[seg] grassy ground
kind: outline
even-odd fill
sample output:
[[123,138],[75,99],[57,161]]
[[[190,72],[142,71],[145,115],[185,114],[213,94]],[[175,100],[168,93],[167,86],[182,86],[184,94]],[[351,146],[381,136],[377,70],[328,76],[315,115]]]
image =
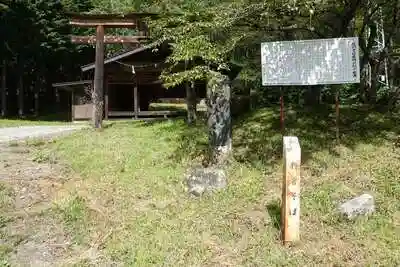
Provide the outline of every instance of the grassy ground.
[[17,117],[13,117],[5,119],[4,118],[0,118],[0,128],[5,127],[29,126],[34,125],[57,125],[69,123],[69,114],[61,112],[56,112],[54,113],[41,116],[35,116],[27,115],[26,117],[22,118]]
[[[235,121],[234,136],[235,159],[229,167],[229,189],[216,194],[203,196],[200,200],[186,195],[183,179],[187,167],[201,161],[207,148],[207,137],[203,124],[190,128],[182,121],[110,123],[103,131],[87,130],[37,147],[36,157],[43,160],[56,158],[70,166],[78,177],[65,184],[55,200],[54,216],[61,218],[76,244],[102,249],[112,260],[128,266],[313,266],[317,265],[342,266],[396,266],[400,264],[400,203],[398,199],[400,192],[400,150],[394,142],[400,130],[395,118],[358,109],[343,108],[341,122],[341,145],[336,144],[332,109],[308,110],[288,110],[286,121],[287,134],[298,135],[303,150],[302,185],[301,243],[291,248],[284,248],[279,241],[279,210],[281,177],[281,137],[279,127],[279,109],[271,108],[261,110]],[[341,219],[336,212],[336,204],[367,191],[376,197],[377,210],[374,215],[351,222]],[[88,263],[83,258],[80,267]]]
[[22,119],[24,120],[18,119],[0,119],[0,128],[9,127],[27,126],[40,125],[62,125],[67,124],[67,122],[55,121],[36,120]]
[[[22,119],[19,118],[3,119],[0,118],[0,128],[9,127],[27,126],[40,125],[62,125],[72,123],[68,121],[68,116],[64,114],[55,114],[42,117],[29,117]],[[186,112],[186,103],[151,103],[149,107],[150,110],[162,110],[181,111],[182,113]],[[206,109],[206,107],[198,103],[197,108],[198,112],[204,112]]]

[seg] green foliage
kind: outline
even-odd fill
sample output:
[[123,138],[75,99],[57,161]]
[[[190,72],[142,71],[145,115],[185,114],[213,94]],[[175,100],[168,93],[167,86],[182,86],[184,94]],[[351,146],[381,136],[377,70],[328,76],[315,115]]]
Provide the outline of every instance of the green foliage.
[[[44,0],[40,1],[34,1],[30,2],[14,1],[9,5],[9,9],[2,15],[2,22],[3,30],[7,38],[6,42],[12,53],[17,54],[26,59],[29,55],[34,52],[33,56],[39,57],[48,52],[56,52],[60,50],[66,49],[68,28],[68,24],[65,16],[61,13],[62,9],[62,5],[57,1],[49,1]],[[7,27],[7,25],[13,25],[13,27]]]
[[[167,40],[171,43],[173,48],[172,53],[167,60],[173,67],[164,74],[163,78],[168,81],[168,84],[175,84],[170,80],[175,79],[177,83],[187,80],[198,79],[199,68],[204,72],[213,70],[222,71],[230,71],[230,64],[232,63],[233,55],[238,55],[237,51],[245,41],[254,35],[252,32],[244,31],[242,26],[238,25],[243,19],[247,15],[252,12],[255,6],[259,8],[258,12],[263,12],[259,4],[250,5],[238,2],[229,3],[214,1],[209,2],[205,1],[193,2],[189,1],[182,5],[166,5],[166,3],[160,4],[167,7],[166,14],[162,14],[160,19],[150,22],[153,38],[161,40]],[[195,71],[190,71],[186,70],[170,75],[174,68],[184,62],[190,62],[190,66]],[[170,15],[168,12],[174,12],[179,14]]]
[[196,66],[190,70],[182,71],[184,72],[173,73],[171,74],[165,71],[162,77],[163,77],[165,84],[166,87],[170,87],[178,85],[183,83],[186,81],[197,80],[201,80],[206,78],[209,72],[209,68],[206,66]]
[[[226,74],[239,81],[244,91],[254,90],[267,99],[276,99],[276,90],[261,87],[260,43],[266,41],[323,38],[346,36],[359,36],[361,49],[362,69],[366,63],[381,65],[387,54],[373,52],[372,39],[368,40],[366,34],[369,26],[373,37],[376,22],[383,21],[387,38],[386,46],[388,51],[400,43],[400,37],[398,29],[400,19],[398,1],[386,0],[372,0],[368,2],[347,0],[340,1],[326,0],[317,2],[310,0],[287,1],[221,0],[91,0],[37,0],[27,1],[18,0],[14,1],[2,1],[0,8],[1,13],[0,22],[0,59],[5,59],[10,68],[9,72],[17,76],[23,71],[26,83],[35,85],[43,82],[48,84],[55,80],[74,79],[80,75],[80,66],[93,60],[93,46],[75,45],[69,43],[68,34],[83,35],[93,33],[93,30],[68,27],[66,12],[111,13],[119,13],[147,11],[159,13],[157,18],[148,20],[152,41],[162,43],[167,41],[171,44],[172,52],[166,61],[170,66],[160,75],[168,87],[188,81],[206,78],[210,71],[216,71]],[[342,98],[348,102],[371,101],[385,103],[400,94],[398,77],[394,71],[389,73],[391,88],[380,88],[375,84],[371,86],[343,86],[342,91]],[[112,45],[107,47],[107,56],[125,47],[121,45]],[[130,35],[134,33],[129,29],[121,30],[110,30],[110,34]],[[389,71],[399,69],[399,61],[392,58],[389,62]],[[322,91],[322,98],[331,99],[331,88]],[[302,94],[294,93],[289,99],[303,98]],[[309,89],[302,87],[306,97]],[[13,90],[17,86],[8,86]]]
[[[24,1],[7,1],[7,9],[2,10],[0,18],[0,61],[6,63],[8,95],[15,95],[18,87],[17,82],[22,75],[23,85],[26,96],[33,90],[47,94],[52,94],[51,83],[65,79],[72,80],[80,77],[81,72],[79,66],[84,64],[92,60],[93,54],[92,49],[85,46],[78,46],[70,43],[69,36],[72,32],[65,10],[75,12],[86,11],[91,8],[90,2],[78,1],[73,0],[61,2],[57,0],[46,0]],[[74,34],[80,33],[78,29]],[[11,110],[12,103],[9,104]]]
[[[213,71],[230,72],[233,66],[240,66],[240,72],[236,79],[240,80],[250,88],[258,90],[264,90],[260,85],[261,80],[260,65],[260,43],[265,41],[337,37],[344,36],[359,35],[361,45],[365,42],[365,34],[367,27],[380,20],[378,10],[382,9],[383,20],[388,26],[387,34],[392,37],[394,30],[392,24],[398,23],[394,18],[399,9],[393,1],[382,0],[370,1],[368,5],[364,5],[362,1],[323,1],[317,4],[313,1],[279,2],[266,0],[259,2],[248,0],[222,1],[174,1],[166,0],[155,3],[151,10],[162,13],[158,19],[150,23],[153,38],[161,42],[167,40],[172,43],[173,51],[167,61],[173,66],[164,72],[162,77],[168,86],[199,78],[198,72],[202,69],[202,75],[207,76],[204,72]],[[355,86],[344,86],[342,89],[344,98],[349,102],[362,100],[365,93],[371,95],[376,88],[365,88],[361,90]],[[378,90],[378,98],[386,99],[382,93],[387,91]],[[182,68],[183,62],[189,62],[189,68]],[[327,98],[331,94],[330,90],[323,90],[322,94],[328,93]],[[371,45],[367,50],[372,51]]]
[[89,211],[85,203],[85,199],[77,195],[73,195],[67,202],[62,205],[57,206],[56,212],[60,215],[66,227],[70,231],[74,238],[74,242],[78,244],[82,244],[89,233],[88,225],[86,225],[86,221]]
[[74,197],[63,210],[64,219],[68,224],[72,224],[79,221],[82,221],[84,217],[85,213],[85,206],[84,201],[83,199],[79,197]]
[[91,0],[62,0],[61,2],[64,8],[67,12],[77,13],[82,12],[88,12],[94,8],[93,4]]

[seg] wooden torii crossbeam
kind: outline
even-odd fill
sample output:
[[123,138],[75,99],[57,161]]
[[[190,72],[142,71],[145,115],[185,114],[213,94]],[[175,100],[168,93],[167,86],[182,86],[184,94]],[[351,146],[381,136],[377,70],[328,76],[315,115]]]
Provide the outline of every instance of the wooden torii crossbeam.
[[[96,27],[96,36],[71,36],[71,42],[82,44],[96,44],[94,83],[94,88],[92,96],[93,106],[92,120],[95,128],[102,128],[103,111],[104,103],[103,96],[104,74],[104,44],[119,43],[134,43],[139,45],[141,40],[147,39],[148,33],[146,26],[141,20],[145,17],[155,16],[157,14],[147,13],[132,13],[122,15],[120,14],[70,14],[70,20],[69,24],[75,27],[84,27],[88,28],[92,27]],[[132,28],[137,30],[138,34],[135,36],[105,36],[105,28]]]

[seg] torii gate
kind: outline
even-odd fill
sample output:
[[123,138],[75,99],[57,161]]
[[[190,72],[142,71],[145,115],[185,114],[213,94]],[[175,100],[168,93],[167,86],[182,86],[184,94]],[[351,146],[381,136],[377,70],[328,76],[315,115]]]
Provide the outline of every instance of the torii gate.
[[[83,44],[91,44],[96,43],[95,67],[94,80],[94,89],[92,94],[93,108],[92,120],[95,128],[101,128],[102,126],[104,99],[103,101],[104,69],[104,44],[121,43],[132,43],[140,45],[141,40],[146,40],[148,36],[148,31],[146,25],[140,20],[145,17],[153,16],[156,14],[148,13],[130,13],[125,15],[115,14],[70,14],[71,18],[69,24],[76,27],[96,28],[96,36],[71,36],[72,43]],[[137,34],[133,36],[105,36],[105,28],[131,28],[137,30]]]

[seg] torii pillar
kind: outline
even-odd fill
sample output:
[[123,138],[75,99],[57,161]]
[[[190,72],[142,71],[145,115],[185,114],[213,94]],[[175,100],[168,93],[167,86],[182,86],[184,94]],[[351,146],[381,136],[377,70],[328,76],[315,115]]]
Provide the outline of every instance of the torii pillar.
[[[147,31],[145,25],[138,18],[148,16],[155,14],[141,13],[137,13],[133,14],[121,15],[109,14],[103,15],[81,14],[75,14],[71,15],[70,25],[78,27],[96,27],[96,36],[71,36],[71,40],[73,43],[86,44],[91,44],[96,43],[95,67],[94,80],[94,88],[92,92],[93,109],[92,118],[93,124],[95,128],[101,128],[103,119],[104,101],[104,44],[117,43],[134,43],[140,45],[140,39],[147,39]],[[137,36],[105,36],[105,28],[136,28],[138,32]]]

